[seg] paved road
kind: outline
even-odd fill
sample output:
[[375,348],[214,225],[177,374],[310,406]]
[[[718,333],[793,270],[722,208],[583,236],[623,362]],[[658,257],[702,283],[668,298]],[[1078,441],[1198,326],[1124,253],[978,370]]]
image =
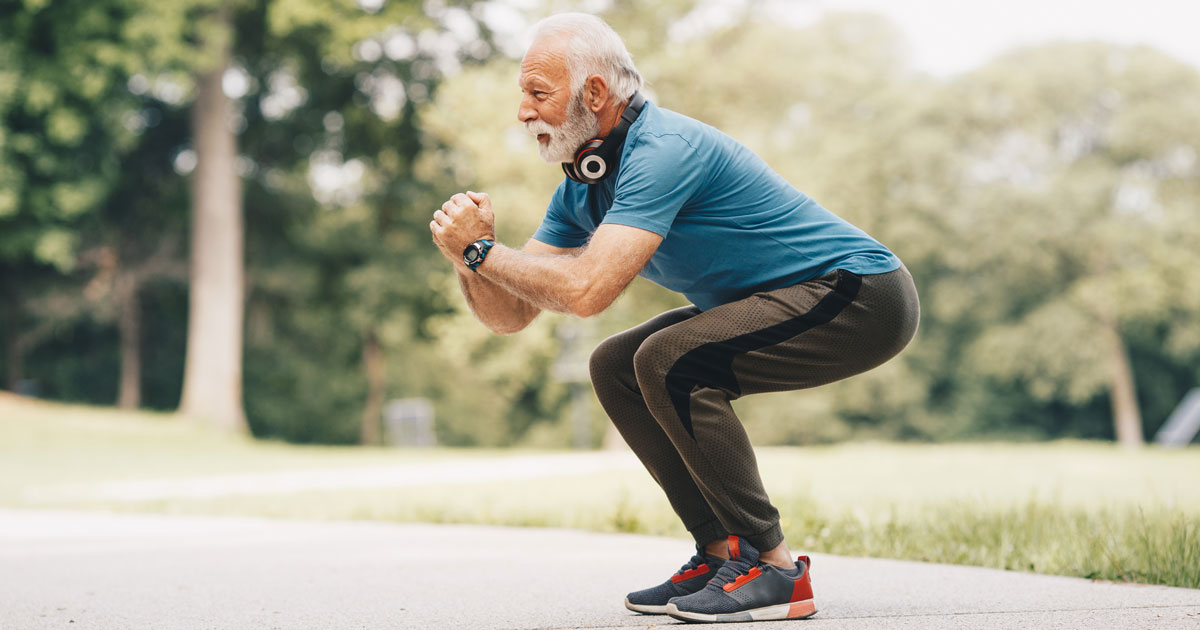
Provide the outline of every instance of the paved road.
[[[318,523],[239,518],[208,518],[66,512],[0,510],[0,630],[72,629],[423,629],[644,628],[682,625],[666,617],[634,615],[620,605],[625,591],[662,580],[690,554],[688,543],[672,539],[553,530],[341,522]],[[742,623],[735,628],[801,628],[808,630],[867,628],[1105,628],[1200,628],[1200,590],[1123,585],[974,568],[816,555],[813,576],[819,613],[809,621]]]

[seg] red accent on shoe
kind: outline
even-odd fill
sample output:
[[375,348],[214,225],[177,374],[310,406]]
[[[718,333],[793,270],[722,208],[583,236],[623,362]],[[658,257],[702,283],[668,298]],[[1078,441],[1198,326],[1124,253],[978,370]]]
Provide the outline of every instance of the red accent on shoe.
[[805,564],[804,574],[799,578],[794,581],[794,587],[790,602],[800,602],[813,599],[813,594],[810,576],[810,562],[808,556],[802,556],[798,559]]
[[762,574],[761,570],[756,567],[754,567],[745,575],[738,576],[734,582],[726,583],[722,588],[727,592],[731,592],[760,576]]
[[787,618],[806,618],[813,615],[816,611],[814,603],[810,601],[791,603],[787,614]]
[[671,582],[676,583],[681,582],[706,573],[709,571],[709,566],[705,563],[681,573],[678,573],[670,578]]
[[728,547],[731,558],[740,558],[739,540],[736,535],[730,535],[728,541]]

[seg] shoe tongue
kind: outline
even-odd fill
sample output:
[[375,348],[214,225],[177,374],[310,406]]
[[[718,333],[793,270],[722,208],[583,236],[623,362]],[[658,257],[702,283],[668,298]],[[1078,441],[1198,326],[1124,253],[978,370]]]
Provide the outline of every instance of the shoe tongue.
[[744,538],[734,535],[730,535],[728,541],[728,546],[731,560],[738,560],[753,565],[758,564],[759,555],[759,551],[755,548]]

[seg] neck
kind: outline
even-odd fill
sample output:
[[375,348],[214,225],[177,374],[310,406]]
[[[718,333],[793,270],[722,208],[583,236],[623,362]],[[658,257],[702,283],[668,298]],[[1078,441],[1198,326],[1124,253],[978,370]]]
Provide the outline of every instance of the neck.
[[599,137],[603,138],[608,136],[618,123],[628,103],[618,103],[614,101],[610,101],[597,115],[597,119],[599,123],[600,129]]

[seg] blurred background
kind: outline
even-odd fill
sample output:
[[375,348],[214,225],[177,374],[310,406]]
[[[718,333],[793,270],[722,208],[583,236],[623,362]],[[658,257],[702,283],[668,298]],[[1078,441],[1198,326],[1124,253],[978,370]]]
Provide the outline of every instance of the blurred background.
[[896,251],[916,277],[925,310],[918,339],[903,356],[872,373],[829,387],[738,402],[758,444],[817,444],[864,438],[916,440],[1087,438],[1137,444],[1153,436],[1200,377],[1200,49],[1183,25],[1196,23],[1177,3],[1010,3],[1004,11],[946,2],[619,1],[185,0],[23,0],[0,4],[0,382],[15,393],[63,401],[186,412],[228,430],[297,443],[376,444],[387,439],[385,409],[412,429],[404,439],[454,446],[600,446],[608,423],[581,381],[587,354],[599,339],[683,302],[640,279],[610,311],[586,322],[547,314],[519,335],[499,339],[474,321],[463,305],[453,273],[430,243],[426,222],[445,197],[467,188],[492,193],[501,240],[520,246],[536,227],[561,172],[543,163],[515,118],[517,65],[528,25],[547,14],[569,8],[600,13],[624,36],[657,103],[715,125],[754,149],[788,180]]
[[534,525],[687,536],[658,490],[614,433],[586,383],[586,357],[600,339],[683,303],[682,298],[638,279],[606,313],[586,321],[546,313],[519,335],[494,336],[468,314],[453,271],[429,240],[428,219],[449,195],[468,189],[492,194],[500,239],[518,247],[532,234],[562,173],[538,159],[535,143],[516,121],[518,65],[528,26],[549,13],[576,9],[600,14],[624,37],[656,103],[716,126],[752,148],[789,181],[887,245],[907,263],[922,296],[923,317],[917,339],[899,358],[865,375],[815,390],[750,397],[737,402],[793,547],[1200,587],[1200,448],[1139,448],[1152,439],[1183,446],[1199,428],[1200,327],[1200,16],[1184,2],[1013,1],[995,6],[950,1],[614,0],[0,0],[0,388],[0,506]]

